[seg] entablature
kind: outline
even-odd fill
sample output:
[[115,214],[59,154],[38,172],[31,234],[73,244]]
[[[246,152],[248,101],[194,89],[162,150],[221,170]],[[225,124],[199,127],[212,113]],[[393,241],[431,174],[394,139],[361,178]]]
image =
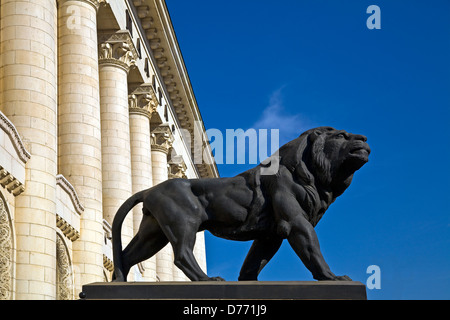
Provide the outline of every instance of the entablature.
[[[166,5],[164,0],[128,0],[124,1],[109,1],[108,5],[113,14],[104,12],[104,14],[115,17],[118,30],[128,30],[137,56],[135,63],[128,76],[131,83],[142,83],[151,84],[153,88],[158,101],[158,106],[156,112],[161,120],[160,124],[166,122],[177,131],[183,130],[189,132],[190,137],[198,137],[202,138],[202,143],[194,143],[194,141],[183,142],[183,147],[186,151],[186,165],[192,165],[199,177],[218,177],[219,175],[212,153],[200,113],[169,15]],[[99,33],[115,24],[99,17]],[[194,161],[195,155],[205,157],[204,161]],[[99,14],[107,10],[100,8]]]

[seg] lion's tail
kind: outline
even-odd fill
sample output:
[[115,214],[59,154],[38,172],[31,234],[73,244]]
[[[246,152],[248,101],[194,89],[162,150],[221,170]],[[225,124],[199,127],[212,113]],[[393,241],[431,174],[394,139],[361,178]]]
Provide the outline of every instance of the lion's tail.
[[114,281],[126,281],[123,268],[122,253],[122,246],[121,233],[122,225],[126,217],[132,208],[138,204],[144,201],[143,195],[148,190],[144,190],[135,194],[125,201],[118,210],[114,218],[112,226],[112,244],[113,250],[114,272]]

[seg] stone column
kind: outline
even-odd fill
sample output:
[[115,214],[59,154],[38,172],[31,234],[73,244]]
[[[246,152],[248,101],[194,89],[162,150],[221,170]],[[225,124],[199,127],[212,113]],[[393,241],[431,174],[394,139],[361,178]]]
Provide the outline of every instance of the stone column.
[[2,111],[16,127],[31,155],[31,159],[26,163],[26,174],[25,191],[15,199],[15,245],[17,250],[16,261],[16,299],[56,299],[56,210],[57,138],[57,59],[56,55],[57,31],[57,9],[55,0],[35,0],[31,1],[1,0],[1,42],[2,94],[0,107]]
[[[129,33],[125,31],[106,35],[99,35],[99,68],[100,90],[101,126],[102,160],[103,216],[106,221],[112,225],[113,219],[119,207],[130,197],[132,192],[131,179],[130,122],[129,124],[128,90],[127,76],[130,68],[134,63],[136,55]],[[131,240],[133,233],[132,213],[125,220],[122,230],[124,247]]]
[[[152,149],[151,153],[152,155],[153,184],[156,185],[167,180],[168,180],[168,166],[167,157],[173,142],[173,138],[169,124],[163,124],[152,130],[151,140],[152,139],[151,147]],[[173,251],[170,244],[169,244],[156,254],[156,270],[160,281],[173,281],[173,268],[174,264]]]
[[[169,160],[168,165],[168,175],[169,179],[178,179],[176,178],[186,179],[186,166],[182,157],[182,156],[177,155],[179,156],[174,156]],[[178,267],[174,265],[173,268],[173,281],[190,281],[187,277]]]
[[85,209],[80,222],[80,238],[73,243],[73,260],[75,279],[75,291],[80,293],[82,284],[103,281],[103,234],[101,150],[100,111],[98,63],[97,26],[97,11],[100,1],[80,0],[59,0],[58,19],[58,73],[59,77],[58,86],[58,121],[59,125],[58,148],[58,156],[59,172],[67,178],[75,188]]
[[[150,120],[152,115],[156,110],[158,103],[155,93],[151,84],[144,84],[132,89],[129,98],[130,128],[131,161],[132,183],[132,194],[149,188],[153,185],[151,151],[150,124]],[[147,281],[156,281],[156,256],[142,263],[143,271],[142,280]],[[133,235],[137,234],[142,218],[142,204],[138,204],[133,210]]]

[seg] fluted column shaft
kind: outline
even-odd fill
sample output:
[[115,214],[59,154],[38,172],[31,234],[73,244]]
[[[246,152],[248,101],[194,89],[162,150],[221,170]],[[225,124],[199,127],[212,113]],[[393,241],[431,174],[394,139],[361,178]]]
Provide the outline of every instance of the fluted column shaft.
[[57,137],[57,86],[56,69],[57,15],[56,2],[52,0],[1,0],[1,55],[2,77],[2,95],[0,109],[14,123],[32,157],[26,164],[26,173],[25,192],[15,199],[15,229],[16,233],[15,244],[17,250],[16,265],[16,299],[56,299],[56,218],[55,213],[56,209]]
[[[173,140],[170,127],[162,124],[161,126],[152,130],[152,164],[153,184],[156,185],[167,180],[168,180],[168,164],[167,157],[171,147]],[[173,251],[170,244],[168,244],[156,254],[156,271],[160,281],[173,281],[173,270],[174,264]]]
[[[152,115],[156,110],[158,104],[152,86],[148,84],[143,84],[134,90],[129,96],[130,130],[131,160],[132,184],[132,190],[133,194],[149,188],[153,185],[151,152],[150,121]],[[144,272],[142,275],[142,280],[147,281],[156,281],[156,256],[142,263],[144,267]],[[133,210],[133,235],[137,233],[142,219],[142,204],[138,204]]]
[[103,236],[101,150],[100,111],[98,66],[97,23],[97,17],[98,1],[70,0],[59,0],[58,21],[58,49],[59,55],[58,73],[59,77],[58,88],[58,116],[59,128],[58,153],[59,173],[63,174],[75,188],[85,209],[84,213],[80,218],[80,238],[73,243],[73,263],[75,270],[75,291],[80,293],[82,284],[103,281]]
[[[169,179],[186,178],[185,171],[186,173],[186,166],[182,157],[183,156],[171,156],[171,158],[168,163],[168,165]],[[175,265],[173,267],[173,281],[189,281],[189,280],[185,274]]]
[[[99,57],[100,98],[101,120],[102,166],[103,212],[104,219],[111,224],[118,209],[132,194],[131,175],[130,127],[128,105],[128,88],[127,77],[129,69],[133,63],[134,58],[128,43],[124,41],[106,41],[100,44]],[[123,241],[125,245],[131,240],[133,233],[132,215],[130,214],[124,222],[122,230]]]

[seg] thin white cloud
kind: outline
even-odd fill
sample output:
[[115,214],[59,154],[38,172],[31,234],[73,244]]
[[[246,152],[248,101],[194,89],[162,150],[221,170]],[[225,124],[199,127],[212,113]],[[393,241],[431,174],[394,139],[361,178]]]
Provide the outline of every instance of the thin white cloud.
[[287,111],[284,106],[282,92],[283,88],[280,88],[272,93],[270,97],[268,106],[263,111],[259,119],[253,124],[252,128],[259,129],[278,129],[280,137],[280,144],[283,144],[299,136],[303,132],[309,129],[308,124],[309,121],[303,116],[300,113],[292,114]]

